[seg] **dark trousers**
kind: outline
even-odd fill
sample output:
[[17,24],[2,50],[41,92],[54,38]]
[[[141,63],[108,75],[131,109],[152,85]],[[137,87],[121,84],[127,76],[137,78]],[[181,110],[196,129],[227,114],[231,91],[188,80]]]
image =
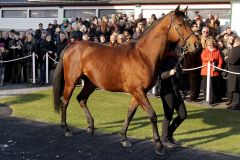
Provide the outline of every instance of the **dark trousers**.
[[190,99],[195,100],[197,100],[199,96],[200,92],[201,84],[201,77],[199,72],[199,75],[195,75],[189,74],[187,75],[189,84],[190,94]]
[[12,73],[11,71],[12,74],[12,78],[11,76],[12,83],[20,83],[21,81],[21,63],[18,61],[14,62],[14,63],[12,67]]
[[8,62],[10,63],[6,63],[5,72],[4,82],[10,82],[12,75],[12,70],[13,62]]
[[[180,124],[186,119],[187,115],[187,113],[185,105],[182,99],[181,99],[179,91],[177,91],[178,96],[172,91],[173,92],[165,93],[161,93],[161,95],[160,95],[162,100],[164,112],[164,117],[162,125],[162,140],[165,141],[169,139],[170,138],[172,138],[173,134]],[[172,121],[174,110],[174,108],[177,112],[177,117]]]
[[240,107],[240,93],[238,92],[232,92],[232,100],[231,107],[237,108]]
[[[222,94],[221,85],[221,77],[219,76],[213,76],[215,77],[211,77],[210,80],[211,81],[210,84],[210,93],[209,102],[212,103],[213,103],[221,101]],[[203,84],[204,96],[206,100],[206,93],[207,87],[206,89],[207,81],[207,76],[203,76],[202,79],[203,77]]]
[[5,65],[4,67],[1,63],[0,65],[0,86],[2,86],[4,81],[5,71]]
[[27,82],[27,62],[23,62],[22,64],[23,78],[23,82]]
[[[41,71],[40,76],[40,81],[41,83],[45,83],[46,81],[46,63],[42,63],[40,66],[40,73]],[[52,68],[52,64],[54,63],[50,62],[48,64],[48,76],[50,76],[50,72]]]

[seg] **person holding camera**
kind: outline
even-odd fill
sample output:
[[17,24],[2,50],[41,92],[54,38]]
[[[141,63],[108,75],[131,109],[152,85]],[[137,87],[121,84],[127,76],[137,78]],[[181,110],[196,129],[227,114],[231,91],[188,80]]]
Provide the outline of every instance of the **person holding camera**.
[[[204,95],[206,99],[206,93],[207,75],[207,66],[209,60],[211,64],[221,69],[223,61],[219,50],[216,47],[216,42],[214,39],[210,38],[206,40],[206,48],[203,50],[201,55],[202,65],[206,65],[206,66],[201,69],[201,73],[203,81],[203,85]],[[210,96],[209,103],[210,105],[214,105],[221,101],[221,96],[220,75],[220,71],[215,68],[212,66],[211,65],[210,72],[211,79],[210,92]]]

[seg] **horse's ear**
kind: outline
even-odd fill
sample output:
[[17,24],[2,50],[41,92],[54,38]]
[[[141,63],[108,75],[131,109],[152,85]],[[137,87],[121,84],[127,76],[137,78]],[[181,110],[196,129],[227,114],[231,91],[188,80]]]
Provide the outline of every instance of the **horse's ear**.
[[177,14],[178,13],[180,8],[180,3],[175,10],[175,14]]

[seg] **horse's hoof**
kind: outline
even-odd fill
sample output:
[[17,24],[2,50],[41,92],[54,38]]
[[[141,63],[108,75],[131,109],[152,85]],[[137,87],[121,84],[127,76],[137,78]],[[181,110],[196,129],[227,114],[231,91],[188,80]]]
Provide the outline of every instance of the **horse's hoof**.
[[91,134],[92,136],[94,132],[94,129],[90,128],[87,128],[87,133]]
[[123,141],[121,142],[123,147],[131,147],[132,146],[130,141],[126,140],[127,141]]
[[157,155],[164,156],[165,154],[165,149],[162,147],[159,148],[158,146],[156,149],[155,147],[155,152]]
[[73,136],[72,132],[70,131],[66,132],[65,133],[65,137],[69,137]]

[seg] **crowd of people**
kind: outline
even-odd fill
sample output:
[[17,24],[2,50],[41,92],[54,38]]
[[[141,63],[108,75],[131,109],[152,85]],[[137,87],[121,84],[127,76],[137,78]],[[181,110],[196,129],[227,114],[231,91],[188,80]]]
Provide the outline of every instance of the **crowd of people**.
[[[124,44],[131,39],[136,39],[152,24],[159,20],[153,13],[150,18],[146,20],[141,13],[135,20],[134,15],[128,16],[122,12],[117,14],[112,14],[111,17],[104,16],[100,19],[94,17],[89,20],[82,18],[78,18],[72,17],[70,21],[67,19],[63,19],[62,23],[58,24],[56,19],[45,28],[42,23],[39,23],[39,28],[35,30],[30,29],[23,32],[18,32],[13,29],[7,32],[2,32],[0,35],[0,61],[4,61],[21,58],[36,53],[36,73],[37,83],[41,85],[45,84],[46,74],[46,65],[45,61],[47,52],[52,59],[58,60],[63,49],[68,45],[70,45],[76,41],[92,41],[113,47]],[[231,62],[236,59],[232,57],[237,50],[240,44],[240,40],[238,36],[232,32],[230,27],[228,27],[222,32],[221,32],[220,22],[217,15],[209,14],[203,21],[203,17],[196,11],[194,19],[188,19],[192,30],[200,39],[203,50],[199,53],[201,60],[200,58],[199,66],[204,65],[209,61],[217,67],[225,69],[229,69],[232,67],[233,71],[240,72],[237,62]],[[238,75],[230,74],[211,67],[211,78],[212,84],[211,89],[210,104],[221,102],[223,96],[227,96],[229,101],[228,104],[231,104],[230,108],[234,109],[240,106]],[[5,82],[16,83],[32,83],[32,61],[30,57],[22,60],[6,63],[0,63],[0,86]],[[188,84],[190,91],[190,97],[189,101],[197,101],[199,96],[201,80],[205,86],[207,73],[207,68],[204,67],[200,70],[193,71],[191,76],[188,76]],[[49,59],[49,73],[52,68],[54,68],[54,62]],[[233,78],[235,83],[230,84],[225,80],[229,78],[233,80]],[[203,86],[204,93],[206,93],[206,87]]]

